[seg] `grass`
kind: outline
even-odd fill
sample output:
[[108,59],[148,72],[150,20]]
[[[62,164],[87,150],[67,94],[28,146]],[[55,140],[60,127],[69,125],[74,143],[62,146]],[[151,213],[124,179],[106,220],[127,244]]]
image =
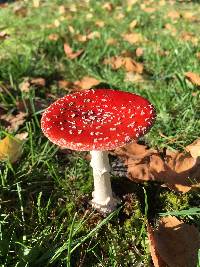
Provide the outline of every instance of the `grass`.
[[[188,71],[200,72],[199,60],[196,56],[199,42],[200,30],[197,22],[181,18],[176,21],[166,16],[170,11],[177,10],[182,13],[190,11],[197,15],[200,10],[200,5],[193,0],[187,3],[175,1],[172,6],[166,1],[165,6],[159,5],[156,0],[152,5],[157,9],[152,13],[148,13],[141,9],[139,1],[130,9],[123,1],[111,0],[111,12],[104,8],[105,1],[79,1],[43,0],[38,8],[33,7],[32,1],[19,1],[0,9],[0,32],[5,31],[9,37],[0,41],[0,106],[9,113],[18,114],[20,103],[26,103],[27,118],[25,122],[14,134],[26,131],[28,136],[23,148],[23,154],[18,163],[0,162],[0,204],[1,208],[0,219],[0,263],[1,267],[12,266],[20,267],[31,266],[114,266],[149,266],[151,261],[148,246],[146,227],[147,219],[156,218],[164,213],[187,217],[188,221],[200,227],[199,206],[200,196],[198,191],[183,195],[172,192],[155,184],[138,185],[113,175],[113,188],[120,191],[123,201],[121,208],[105,218],[91,210],[89,203],[92,190],[92,176],[89,162],[85,159],[86,153],[69,151],[65,153],[47,140],[41,132],[40,125],[41,113],[51,101],[68,93],[58,87],[58,80],[77,81],[87,74],[100,80],[104,86],[137,93],[148,98],[155,106],[158,114],[156,124],[144,140],[152,147],[167,147],[180,150],[200,136],[200,96],[198,88],[185,81],[184,73]],[[145,64],[145,79],[143,83],[124,82],[124,70],[114,71],[102,64],[103,59],[128,51],[134,54],[137,47],[144,48],[144,54],[139,60]],[[140,44],[130,44],[122,39],[122,34],[129,32],[129,23],[136,18],[139,24],[133,31],[141,33],[145,41]],[[20,85],[26,77],[44,77],[47,85],[41,88],[30,87],[29,93],[21,92]],[[84,48],[84,54],[79,58],[70,61],[63,52],[63,42],[69,43],[74,51]],[[76,39],[77,34],[85,35],[97,30],[102,36],[83,43]],[[185,32],[189,32],[198,38],[198,43],[183,40],[180,34]],[[163,26],[170,22],[177,30],[175,37]],[[0,138],[5,137],[5,126],[0,124]],[[116,45],[107,45],[108,38],[116,38]],[[49,40],[49,34],[58,34],[58,41]],[[100,28],[94,23],[99,20],[104,21],[106,26]],[[158,51],[168,51],[167,57]],[[67,10],[62,14],[62,4]]]

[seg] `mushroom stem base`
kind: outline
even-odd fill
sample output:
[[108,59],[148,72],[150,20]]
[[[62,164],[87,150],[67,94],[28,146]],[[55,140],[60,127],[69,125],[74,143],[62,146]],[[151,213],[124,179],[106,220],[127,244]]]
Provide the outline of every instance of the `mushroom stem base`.
[[91,203],[94,208],[97,209],[103,213],[109,213],[113,211],[116,207],[119,202],[113,195],[111,187],[110,176],[110,166],[108,156],[108,152],[104,151],[91,151],[91,165],[93,169],[94,185],[94,190],[92,195],[93,197]]

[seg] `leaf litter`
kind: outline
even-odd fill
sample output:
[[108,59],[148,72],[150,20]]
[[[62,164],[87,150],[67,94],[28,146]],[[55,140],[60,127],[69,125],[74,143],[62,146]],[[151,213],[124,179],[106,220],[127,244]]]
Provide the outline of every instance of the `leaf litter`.
[[162,184],[175,191],[185,193],[196,187],[200,182],[200,162],[199,158],[193,158],[190,154],[186,153],[181,153],[177,151],[165,150],[159,151],[155,149],[149,149],[147,146],[136,143],[132,143],[123,148],[119,148],[115,150],[115,154],[121,157],[127,167],[127,174],[129,179],[135,182],[154,181],[160,182]]
[[159,219],[158,225],[157,229],[153,229],[149,223],[147,227],[149,241],[149,245],[152,259],[155,267],[191,267],[197,267],[197,262],[198,252],[200,245],[200,235],[197,229],[194,225],[190,225],[183,222],[179,220],[174,216],[167,216]]

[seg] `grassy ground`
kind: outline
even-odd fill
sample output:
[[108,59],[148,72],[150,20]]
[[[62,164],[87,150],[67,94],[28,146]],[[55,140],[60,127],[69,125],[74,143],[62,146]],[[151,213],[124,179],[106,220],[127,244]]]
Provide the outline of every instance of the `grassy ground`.
[[[106,218],[91,210],[88,201],[91,197],[92,187],[92,177],[89,163],[85,158],[86,154],[68,151],[64,153],[45,138],[41,132],[39,121],[44,108],[56,98],[68,93],[58,87],[58,80],[77,81],[87,74],[100,80],[104,86],[137,93],[148,98],[157,108],[157,122],[149,134],[144,139],[152,147],[169,147],[180,150],[199,136],[200,95],[198,89],[185,80],[184,73],[188,71],[200,72],[200,62],[196,55],[200,51],[198,47],[200,32],[199,23],[182,16],[176,20],[166,15],[170,12],[176,10],[180,12],[193,12],[196,16],[200,11],[200,5],[194,1],[183,2],[179,1],[152,1],[151,7],[156,8],[153,12],[148,12],[139,4],[145,4],[145,1],[139,1],[131,8],[123,1],[114,0],[106,7],[104,1],[79,1],[43,0],[38,8],[33,6],[32,1],[19,1],[4,8],[0,8],[0,32],[5,31],[8,37],[0,39],[0,97],[1,108],[12,114],[16,114],[22,109],[20,103],[28,103],[26,110],[28,115],[23,125],[14,134],[26,131],[29,135],[24,145],[23,155],[17,163],[12,164],[8,162],[0,163],[0,204],[1,208],[0,221],[0,266],[88,266],[150,266],[150,257],[145,227],[147,218],[157,218],[160,212],[173,211],[198,206],[200,199],[199,192],[194,192],[183,195],[172,192],[155,184],[138,185],[117,177],[113,177],[113,187],[123,200],[122,208]],[[114,71],[102,63],[104,59],[128,51],[134,54],[137,47],[143,47],[144,53],[138,60],[145,64],[145,80],[141,83],[124,82],[124,70]],[[29,93],[21,92],[20,85],[26,77],[43,77],[46,81],[46,86],[41,88],[30,87]],[[82,56],[73,60],[67,59],[62,48],[65,41],[75,50],[84,49]],[[141,33],[144,38],[142,43],[130,44],[122,39],[122,34],[131,31]],[[92,39],[83,43],[77,40],[77,34],[85,35],[98,30],[101,37]],[[185,218],[200,227],[200,217],[190,215]],[[129,30],[129,25],[135,18],[139,22],[134,30]],[[5,137],[5,127],[2,123],[0,127],[0,138]],[[118,42],[114,45],[106,44],[109,38],[115,38]],[[175,34],[164,26],[170,23],[176,30]],[[49,34],[58,34],[58,39],[54,41],[49,39]],[[95,24],[100,20],[106,22],[103,28]],[[187,40],[182,37],[185,32],[192,34]],[[62,13],[63,5],[67,8]]]

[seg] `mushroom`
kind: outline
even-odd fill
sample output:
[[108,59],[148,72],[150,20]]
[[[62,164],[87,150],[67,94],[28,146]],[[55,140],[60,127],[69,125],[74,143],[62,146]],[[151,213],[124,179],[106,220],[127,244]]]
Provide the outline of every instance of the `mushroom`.
[[93,207],[104,213],[108,213],[112,211],[116,208],[118,201],[114,196],[112,192],[110,178],[110,166],[108,156],[108,151],[125,145],[134,141],[147,132],[152,125],[155,119],[155,110],[148,100],[138,95],[131,93],[122,91],[103,89],[92,90],[94,89],[76,92],[65,96],[59,99],[48,107],[42,115],[41,123],[41,127],[44,134],[48,139],[59,146],[74,150],[83,151],[90,151],[91,157],[91,167],[93,168],[94,184],[93,198],[91,202]]

